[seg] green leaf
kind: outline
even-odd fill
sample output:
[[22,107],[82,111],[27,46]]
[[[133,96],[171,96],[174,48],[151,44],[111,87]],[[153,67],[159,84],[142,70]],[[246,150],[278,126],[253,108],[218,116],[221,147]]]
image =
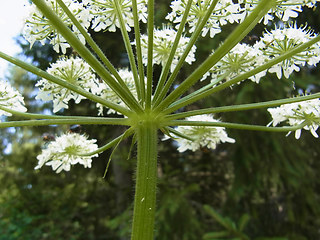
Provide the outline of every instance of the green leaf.
[[258,237],[260,238],[255,238],[255,240],[288,240],[288,238],[284,237]]
[[234,226],[233,222],[228,219],[226,219],[223,217],[211,207],[208,205],[204,205],[204,208],[209,215],[211,216],[219,223],[227,229],[230,230],[234,230]]
[[228,231],[221,231],[219,232],[212,232],[206,233],[203,237],[204,240],[211,240],[222,237],[226,237],[230,234],[229,233]]
[[238,227],[239,231],[243,231],[246,226],[248,223],[250,219],[250,216],[247,214],[243,214],[239,220]]

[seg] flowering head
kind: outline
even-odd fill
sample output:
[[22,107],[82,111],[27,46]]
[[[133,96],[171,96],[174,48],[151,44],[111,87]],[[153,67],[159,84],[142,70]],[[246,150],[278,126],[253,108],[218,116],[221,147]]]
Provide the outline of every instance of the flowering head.
[[[255,47],[243,43],[239,43],[232,49],[216,64],[208,72],[204,77],[205,78],[210,75],[213,82],[214,81],[222,77],[227,81],[243,73],[245,73],[256,68],[258,66],[263,64],[266,60],[266,58],[262,51]],[[249,78],[253,81],[259,83],[261,77],[265,75],[266,71],[264,71]]]
[[[276,108],[269,108],[268,110],[271,115],[273,119],[272,122],[273,126],[275,126],[282,122],[287,122],[291,126],[297,126],[304,123],[303,129],[310,131],[314,137],[318,138],[318,134],[316,132],[320,124],[320,99],[314,99],[312,100],[282,105]],[[301,128],[296,130],[295,135],[296,139],[299,139],[301,134]]]
[[[295,25],[289,25],[288,27],[280,28],[275,29],[269,32],[266,32],[259,42],[256,45],[263,53],[266,56],[270,59],[277,57],[307,42],[316,37],[316,35],[310,30],[306,29],[306,27],[302,28],[299,28]],[[304,66],[306,63],[310,65],[316,65],[320,60],[319,53],[320,55],[320,46],[318,43],[291,57],[273,66],[269,70],[270,73],[276,73],[278,78],[281,79],[282,73],[287,79],[293,71],[300,71],[300,66]]]
[[[208,32],[212,39],[216,34],[221,32],[221,26],[225,25],[228,23],[240,22],[244,17],[244,11],[242,11],[239,3],[235,3],[231,0],[225,0],[221,1],[218,1],[215,8],[212,13],[202,31],[202,37],[206,36]],[[202,1],[193,0],[192,6],[188,15],[187,22],[190,29],[189,32],[194,32],[196,27],[201,20],[205,15],[209,6],[210,2],[209,0],[200,0]],[[171,3],[172,12],[168,14],[166,18],[175,24],[179,24],[176,26],[178,27],[181,21],[186,8],[187,2],[186,0],[176,0]]]
[[89,141],[86,136],[75,133],[68,133],[55,138],[55,140],[49,143],[46,149],[43,149],[41,154],[37,156],[38,161],[38,165],[34,169],[39,169],[44,165],[51,166],[53,170],[58,173],[62,171],[70,171],[71,165],[80,164],[87,168],[91,168],[92,157],[98,157],[98,154],[86,155],[91,152],[96,151],[98,147],[95,139]]
[[[158,64],[164,67],[169,58],[170,53],[174,43],[177,32],[169,26],[164,25],[162,29],[154,29],[153,60],[154,64]],[[190,39],[187,37],[182,36],[179,41],[174,58],[170,68],[172,72],[182,55]],[[146,66],[148,62],[148,36],[142,34],[141,39],[143,62]],[[185,60],[187,63],[192,64],[196,60],[195,57],[196,46],[193,46],[191,50]]]
[[[47,70],[48,73],[65,81],[75,85],[83,89],[91,92],[97,94],[99,90],[99,83],[91,67],[85,61],[78,57],[72,57],[70,58],[62,58],[55,63],[51,64],[51,65]],[[54,107],[53,112],[56,112],[63,108],[68,108],[68,101],[72,99],[78,104],[84,97],[57,84],[51,82],[45,79],[41,79],[36,85],[39,89],[39,92],[36,98],[46,101],[53,100],[53,105]]]
[[[178,126],[176,129],[180,136],[174,134],[174,140],[177,141],[179,146],[178,149],[179,152],[183,152],[189,150],[195,151],[203,147],[206,147],[210,149],[215,149],[219,143],[226,143],[224,142],[233,143],[236,141],[229,137],[226,132],[224,127],[197,126],[191,126],[192,122],[218,122],[220,121],[215,119],[210,115],[198,115],[196,116],[189,117],[185,120],[191,121],[190,126]],[[180,137],[184,135],[190,137],[188,138]]]
[[[124,107],[126,107],[126,105],[118,95],[104,82],[99,82],[98,84],[98,88],[97,95],[103,97],[101,98],[107,99]],[[118,72],[119,75],[135,98],[137,95],[134,79],[133,76],[133,73],[126,68],[124,69],[119,69]],[[97,107],[99,111],[99,115],[103,115],[103,111],[104,107],[102,104],[97,103]],[[119,114],[118,112],[113,110],[114,109],[108,109],[107,114],[111,114],[115,113]]]
[[[54,50],[59,53],[61,51],[64,55],[66,53],[66,49],[70,46],[63,36],[50,24],[50,22],[35,5],[29,5],[29,15],[26,20],[26,23],[24,27],[23,34],[26,40],[30,42],[31,46],[33,45],[35,41],[40,41],[43,45],[48,39],[50,42],[53,46]],[[85,29],[88,29],[91,19],[90,15],[87,9],[83,7],[83,5],[74,0],[68,0],[64,2],[77,19]],[[72,22],[65,13],[59,5],[55,0],[46,0],[46,2],[51,8],[60,18],[66,25],[72,29],[75,34],[76,34],[83,44],[85,43],[85,39],[80,33],[77,28],[75,28]]]
[[[275,16],[284,21],[297,16],[304,6],[313,7],[318,0],[292,0],[278,1],[238,0],[240,1],[224,0],[215,1],[203,0],[199,1],[175,0],[171,2],[171,12],[166,17],[174,27],[164,24],[159,29],[148,23],[147,34],[137,32],[129,37],[128,32],[141,23],[147,23],[148,11],[147,0],[130,1],[126,0],[115,1],[109,0],[86,0],[80,1],[70,0],[63,2],[76,18],[71,21],[60,0],[43,0],[78,38],[81,44],[74,47],[81,57],[62,58],[50,66],[47,73],[102,99],[96,103],[100,116],[107,107],[107,114],[124,113],[125,117],[150,111],[152,115],[164,111],[170,116],[176,105],[183,107],[189,104],[177,99],[188,91],[192,85],[202,78],[210,76],[212,80],[210,84],[186,99],[199,96],[207,90],[213,91],[223,83],[240,79],[233,83],[239,83],[247,78],[257,83],[267,72],[276,73],[280,79],[284,75],[287,79],[290,74],[306,64],[315,65],[320,61],[320,44],[315,44],[272,65],[262,68],[284,54],[316,38],[316,34],[311,31],[292,24],[266,32],[257,43],[251,45],[241,41],[238,35],[250,32],[254,24],[250,21],[245,21],[245,17],[259,16],[251,20],[258,24],[263,18],[265,24]],[[221,142],[234,142],[234,139],[228,137],[223,127],[206,126],[207,122],[221,123],[210,115],[201,114],[188,115],[186,120],[190,125],[177,126],[176,131],[182,135],[177,135],[177,140],[180,144],[179,151],[194,150],[204,146],[213,149]],[[90,35],[85,35],[75,20],[86,30],[90,27],[95,31],[115,31],[120,28],[129,57],[130,69],[117,70],[95,50],[100,59],[95,60],[78,50],[84,48],[85,38],[92,49],[97,49],[90,40]],[[248,24],[230,39],[237,39],[228,46],[222,43],[212,53],[204,63],[188,78],[183,80],[172,94],[167,91],[172,88],[179,69],[175,71],[176,67],[181,67],[183,61],[192,65],[196,60],[196,44],[197,36],[192,35],[205,36],[209,34],[212,38],[221,31],[222,25],[239,23],[239,29],[244,24]],[[61,35],[55,31],[46,16],[34,8],[27,21],[25,32],[34,36],[30,41],[49,39],[54,42],[54,49],[60,48],[65,52],[68,34]],[[43,78],[35,85],[40,88],[37,98],[44,100],[53,100],[54,112],[68,107],[68,102],[72,99],[77,103],[84,99],[83,95]],[[153,81],[152,66],[148,66],[151,57],[153,65],[170,66],[160,74],[162,79]],[[108,68],[101,71],[101,61]],[[145,66],[149,74],[148,78],[144,77]],[[204,123],[196,126],[193,121]],[[262,69],[258,72],[253,72],[258,68]],[[260,15],[263,9],[265,16]],[[263,3],[268,3],[266,8]],[[180,27],[181,22],[185,27]],[[198,28],[203,22],[203,27]],[[149,36],[153,37],[151,42]],[[185,138],[180,136],[190,136]]]
[[[117,7],[115,1],[111,0],[84,0],[83,2],[87,9],[89,9],[91,16],[94,16],[92,23],[92,28],[97,32],[101,30],[107,30],[111,32],[115,32],[116,28],[120,28],[119,18],[118,18],[116,9]],[[133,27],[134,23],[132,9],[132,1],[128,0],[119,0],[118,3],[119,8],[125,23],[126,30],[131,32],[131,27]],[[137,4],[139,20],[145,23],[147,20],[147,9],[145,0],[138,0]]]
[[[21,112],[25,112],[28,110],[27,109],[24,105],[24,100],[23,96],[8,83],[2,80],[0,82],[0,106],[13,110]],[[0,116],[2,115],[7,116],[11,116],[12,114],[8,112],[1,110],[0,111]]]
[[[302,7],[306,7],[313,8],[318,1],[316,0],[276,0],[273,6],[269,11],[263,18],[263,22],[266,26],[267,25],[269,21],[273,20],[275,16],[282,21],[285,22],[289,21],[292,18],[296,18],[301,11],[302,13]],[[259,0],[240,0],[239,3],[244,5],[245,11],[246,9],[247,14],[251,13],[254,8],[256,7],[259,2]]]

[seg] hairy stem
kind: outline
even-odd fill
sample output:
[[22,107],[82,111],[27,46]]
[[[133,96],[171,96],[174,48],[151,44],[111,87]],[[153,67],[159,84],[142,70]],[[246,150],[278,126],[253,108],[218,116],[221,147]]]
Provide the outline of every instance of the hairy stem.
[[157,164],[157,129],[151,121],[146,121],[137,127],[137,139],[138,147],[136,181],[134,211],[131,240],[154,240],[154,228],[156,200]]

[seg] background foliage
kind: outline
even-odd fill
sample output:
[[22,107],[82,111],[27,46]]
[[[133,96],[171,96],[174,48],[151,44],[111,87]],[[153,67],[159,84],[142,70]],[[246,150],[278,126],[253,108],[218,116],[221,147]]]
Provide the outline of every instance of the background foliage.
[[[228,130],[229,135],[237,140],[236,144],[223,144],[213,151],[205,150],[194,152],[179,153],[173,143],[166,141],[160,145],[158,169],[159,180],[156,225],[156,237],[161,240],[182,240],[215,239],[213,232],[222,232],[227,230],[210,211],[214,209],[217,214],[231,222],[236,222],[244,216],[250,216],[250,220],[242,230],[250,239],[281,237],[298,240],[316,240],[320,238],[320,181],[317,175],[320,171],[319,154],[319,143],[308,133],[304,133],[298,142],[292,134],[287,137],[280,133],[251,132],[236,130]],[[0,240],[67,239],[73,240],[128,239],[131,222],[134,180],[135,152],[130,153],[131,139],[124,142],[116,149],[107,177],[102,178],[111,149],[94,160],[92,169],[88,170],[76,166],[69,172],[57,174],[47,167],[35,172],[36,157],[46,143],[47,138],[66,131],[79,131],[97,139],[100,145],[119,134],[119,130],[109,127],[83,126],[77,127],[71,126],[51,127],[1,129],[0,181],[2,186],[0,192]],[[249,81],[201,101],[198,106],[218,106],[272,100],[299,94],[302,89],[308,89],[313,92],[319,92],[319,70],[305,69],[285,81],[280,81],[270,74],[258,85]],[[24,95],[28,109],[32,112],[41,112],[50,113],[50,103],[40,103],[34,100],[35,93],[33,88],[36,78],[13,66],[8,78]],[[118,46],[122,36],[118,32],[112,33],[99,32],[92,35],[111,61],[118,67],[127,67],[127,61],[124,48]],[[36,45],[31,49],[20,37],[18,41],[24,49],[23,55],[43,69],[47,69],[49,62],[57,60],[57,56],[48,45]],[[269,120],[268,114],[264,109],[237,113],[229,113],[219,116],[228,121],[235,119],[244,123],[266,124]],[[214,40],[204,39],[199,42],[197,59],[203,59],[231,29],[225,28]],[[88,101],[78,105],[72,104],[69,109],[64,111],[63,115],[96,115],[96,108]],[[298,24],[307,22],[315,31],[319,32],[320,15],[318,10],[310,15],[307,10],[298,18]],[[159,26],[169,7],[168,1],[157,1],[156,18]],[[193,70],[187,67],[180,75],[181,79]],[[258,34],[259,25],[252,35]],[[196,110],[198,105],[188,106]],[[160,74],[156,70],[155,77]]]

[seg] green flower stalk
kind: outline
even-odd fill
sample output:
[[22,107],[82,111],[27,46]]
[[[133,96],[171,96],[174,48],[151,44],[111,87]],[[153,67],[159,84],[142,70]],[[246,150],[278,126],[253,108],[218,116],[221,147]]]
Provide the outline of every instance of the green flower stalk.
[[[236,83],[240,85],[250,80],[256,83],[263,81],[266,74],[275,74],[279,79],[286,78],[306,65],[316,67],[320,60],[320,37],[311,30],[291,23],[263,33],[262,37],[250,45],[240,41],[259,23],[267,23],[275,19],[287,22],[298,15],[302,11],[302,7],[315,7],[316,0],[293,1],[265,0],[236,1],[228,0],[174,0],[171,4],[171,10],[162,26],[154,26],[155,2],[151,0],[84,0],[80,3],[75,0],[33,0],[23,33],[26,39],[31,45],[36,41],[43,42],[49,40],[55,51],[64,53],[71,46],[80,56],[68,58],[63,56],[45,71],[0,52],[0,57],[42,78],[35,86],[39,89],[37,99],[53,102],[53,113],[68,108],[69,100],[73,99],[77,105],[84,99],[88,99],[95,103],[98,116],[70,116],[46,115],[27,112],[21,94],[6,83],[1,83],[0,102],[0,114],[7,116],[15,115],[22,120],[1,122],[0,127],[37,126],[57,124],[92,124],[122,126],[127,128],[123,134],[99,148],[95,139],[90,139],[85,135],[69,133],[56,137],[38,157],[37,170],[48,164],[55,172],[70,171],[73,164],[80,164],[90,169],[94,157],[112,147],[131,135],[135,136],[137,151],[137,165],[134,210],[131,240],[154,240],[154,230],[156,203],[157,165],[159,138],[163,140],[172,139],[176,141],[180,152],[196,151],[203,147],[214,149],[220,144],[237,142],[227,132],[229,128],[242,130],[278,132],[295,132],[296,139],[300,137],[302,129],[310,131],[313,136],[318,137],[317,130],[320,124],[319,93],[286,99],[280,99],[266,102],[208,108],[182,112],[186,106],[231,86]],[[121,31],[123,42],[129,58],[130,68],[116,70],[88,33],[90,26],[95,31]],[[272,118],[263,125],[253,125],[235,122],[231,123],[216,118],[213,114],[243,110],[267,108]],[[227,38],[202,62],[196,60],[197,40],[207,35],[213,38],[222,31],[222,27],[228,24],[237,25]],[[186,79],[178,79],[178,72],[185,66],[191,67],[198,66]],[[163,69],[158,80],[154,76],[154,64],[160,65]],[[209,82],[195,91],[189,94],[190,87],[196,87],[200,81]],[[100,116],[117,113],[115,118]]]

